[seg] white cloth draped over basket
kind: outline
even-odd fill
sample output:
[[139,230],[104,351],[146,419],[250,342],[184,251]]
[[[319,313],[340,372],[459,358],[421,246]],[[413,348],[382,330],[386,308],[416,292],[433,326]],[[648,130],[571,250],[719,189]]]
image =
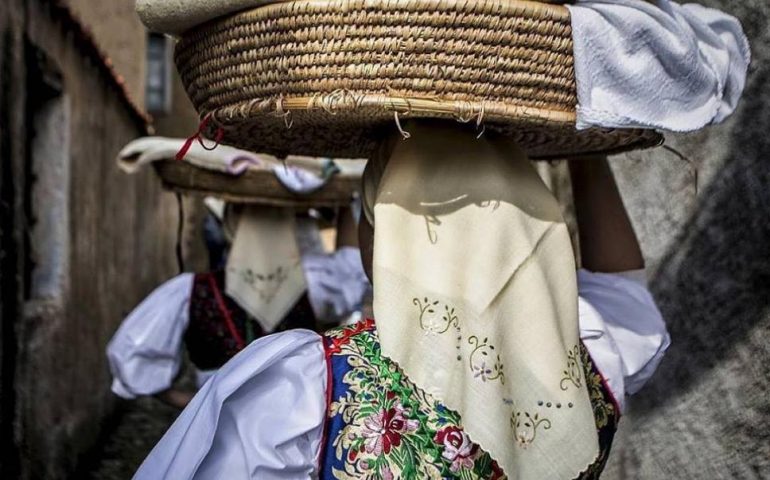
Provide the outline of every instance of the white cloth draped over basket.
[[[308,479],[316,473],[326,415],[327,370],[321,336],[307,330],[295,330],[265,337],[256,341],[235,357],[205,385],[147,458],[134,477],[138,480],[173,479],[177,480],[200,479]],[[578,276],[580,337],[622,409],[625,395],[636,392],[653,374],[670,342],[663,320],[638,271],[615,274],[603,274],[580,270]]]
[[612,128],[651,128],[680,132],[693,131],[710,124],[721,122],[734,111],[744,88],[750,53],[748,41],[738,20],[728,14],[696,4],[678,4],[669,0],[646,1],[642,0],[578,0],[576,4],[567,6],[571,12],[578,102],[577,113],[577,128],[582,129],[596,126]]
[[[308,194],[323,188],[333,175],[345,177],[361,177],[366,161],[359,159],[335,163],[332,159],[298,156],[291,156],[283,161],[267,154],[257,154],[244,150],[224,145],[218,145],[210,151],[194,141],[181,161],[204,170],[238,176],[249,170],[259,170],[271,172],[286,189],[296,194]],[[154,162],[173,160],[186,141],[185,139],[150,136],[136,139],[128,143],[118,154],[116,161],[119,168],[126,173],[134,174]]]

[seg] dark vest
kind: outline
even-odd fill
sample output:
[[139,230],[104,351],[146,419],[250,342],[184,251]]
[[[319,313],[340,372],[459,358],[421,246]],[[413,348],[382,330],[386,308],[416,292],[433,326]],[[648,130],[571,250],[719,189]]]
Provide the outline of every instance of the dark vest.
[[[461,426],[460,415],[437,402],[407,379],[395,364],[382,355],[373,321],[367,319],[352,326],[332,329],[323,338],[329,370],[329,404],[322,448],[320,478],[325,480],[358,478],[407,479],[441,478],[446,479],[503,479],[503,473],[494,461],[478,445],[471,443]],[[598,479],[606,461],[619,418],[619,411],[609,391],[585,349],[581,346],[586,384],[594,412],[600,447],[599,457],[578,479]]]
[[304,294],[274,332],[265,332],[258,323],[235,302],[224,293],[224,271],[210,273],[196,274],[194,278],[189,307],[189,323],[184,338],[190,360],[199,370],[211,370],[220,368],[231,358],[252,341],[268,334],[290,329],[299,328],[315,330],[315,317],[306,294]]

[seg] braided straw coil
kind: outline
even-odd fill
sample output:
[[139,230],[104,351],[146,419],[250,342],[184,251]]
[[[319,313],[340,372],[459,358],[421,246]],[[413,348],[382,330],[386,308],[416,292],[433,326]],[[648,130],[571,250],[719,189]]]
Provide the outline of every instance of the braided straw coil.
[[617,152],[661,144],[661,135],[649,130],[575,129],[576,92],[569,11],[564,5],[514,0],[301,0],[266,5],[209,22],[186,33],[177,44],[175,59],[188,94],[201,115],[210,115],[212,127],[223,129],[223,142],[245,149],[282,156],[290,154],[344,158],[369,157],[383,131],[408,118],[443,118],[468,123],[475,128],[502,132],[515,138],[533,158],[556,158],[568,155]]

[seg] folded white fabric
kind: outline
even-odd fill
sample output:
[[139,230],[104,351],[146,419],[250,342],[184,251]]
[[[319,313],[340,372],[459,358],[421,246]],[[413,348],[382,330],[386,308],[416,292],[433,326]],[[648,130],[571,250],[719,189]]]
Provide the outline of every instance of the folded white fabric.
[[342,247],[332,254],[314,253],[303,254],[302,263],[303,269],[308,286],[308,297],[316,317],[322,322],[329,323],[339,322],[354,312],[363,310],[363,300],[370,288],[370,284],[363,269],[359,249],[352,247]]
[[[264,155],[258,155],[242,150],[231,147],[220,145],[214,150],[207,150],[195,141],[186,154],[184,160],[191,164],[205,169],[237,175],[242,173],[251,167],[266,168],[271,168],[278,163],[275,158]],[[135,173],[143,167],[155,161],[174,159],[177,153],[185,143],[186,139],[178,139],[162,137],[142,137],[130,142],[119,152],[117,160],[118,167],[127,173]]]
[[138,396],[152,395],[169,388],[179,371],[182,361],[182,349],[183,335],[189,321],[189,302],[194,276],[190,273],[184,273],[166,282],[155,290],[128,315],[107,346],[107,355],[111,372],[113,377],[112,390],[116,395],[126,399],[132,399]]
[[327,369],[321,337],[317,333],[297,328],[258,339],[228,362],[220,371],[206,383],[161,439],[135,474],[134,480],[275,479],[302,479],[317,478],[315,467],[322,440],[326,406],[326,389]]
[[727,14],[695,4],[680,5],[669,0],[658,0],[654,3],[638,0],[578,0],[577,4],[568,6],[571,12],[578,100],[577,128],[583,129],[595,126],[615,128],[653,128],[674,131],[691,131],[723,120],[733,112],[743,90],[750,57],[749,45],[738,20]]
[[[296,156],[290,156],[283,162],[270,155],[259,154],[219,144],[213,151],[205,149],[195,141],[185,155],[183,161],[200,168],[233,175],[240,175],[250,169],[266,170],[271,171],[286,189],[297,194],[310,194],[324,187],[334,176],[353,177],[361,178],[366,161],[362,159],[334,163],[333,159]],[[150,136],[136,139],[127,144],[119,153],[116,161],[119,168],[127,173],[135,173],[145,166],[157,161],[172,160],[185,143],[186,139],[180,139]]]
[[273,169],[275,175],[285,188],[297,194],[309,194],[319,190],[325,186],[335,174],[341,172],[332,159],[326,159],[316,159],[323,162],[321,172],[315,173],[294,165],[287,164],[276,166]]
[[613,392],[622,410],[624,403],[622,392],[630,395],[639,391],[653,374],[670,344],[670,338],[663,318],[645,284],[643,270],[617,273],[598,273],[580,269],[578,273],[580,332],[581,339]]

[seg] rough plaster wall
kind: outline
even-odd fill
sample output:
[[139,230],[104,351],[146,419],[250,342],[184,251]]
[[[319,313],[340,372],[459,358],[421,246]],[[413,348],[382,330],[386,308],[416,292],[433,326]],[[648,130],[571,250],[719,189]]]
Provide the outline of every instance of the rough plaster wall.
[[124,77],[130,95],[137,105],[143,106],[145,95],[146,43],[146,30],[139,20],[134,9],[135,0],[65,0],[84,24],[91,30],[99,47],[112,61],[118,73]]
[[754,57],[745,96],[738,111],[727,123],[690,136],[667,136],[667,142],[693,161],[699,176],[699,192],[694,192],[693,169],[662,149],[613,158],[613,166],[653,275],[651,287],[672,333],[673,344],[652,383],[632,400],[603,479],[741,479],[770,478],[770,341],[770,189],[770,69],[770,4],[765,0],[703,0],[702,4],[730,11],[741,19],[752,44]]
[[17,141],[25,135],[21,114],[24,110],[25,86],[24,82],[25,70],[22,63],[24,35],[19,26],[24,23],[24,6],[21,0],[5,0],[0,3],[0,230],[0,312],[0,478],[15,478],[17,471],[17,451],[13,436],[15,416],[15,388],[14,383],[16,347],[15,338],[16,319],[18,315],[19,297],[17,273],[21,264],[20,245],[21,236],[19,230],[12,227],[17,224],[20,211],[20,206],[14,191],[20,180],[25,152],[23,142]]
[[163,193],[151,170],[129,178],[117,170],[112,160],[121,146],[141,132],[112,90],[106,87],[96,68],[83,58],[50,19],[30,8],[29,36],[57,62],[63,73],[65,90],[70,102],[69,229],[69,254],[68,291],[59,303],[28,301],[17,328],[19,350],[16,381],[17,407],[17,434],[26,479],[64,478],[74,468],[79,456],[96,441],[103,421],[113,409],[114,398],[109,391],[110,380],[103,348],[121,320],[158,283],[177,272],[173,254],[176,222],[176,204],[172,194]]

